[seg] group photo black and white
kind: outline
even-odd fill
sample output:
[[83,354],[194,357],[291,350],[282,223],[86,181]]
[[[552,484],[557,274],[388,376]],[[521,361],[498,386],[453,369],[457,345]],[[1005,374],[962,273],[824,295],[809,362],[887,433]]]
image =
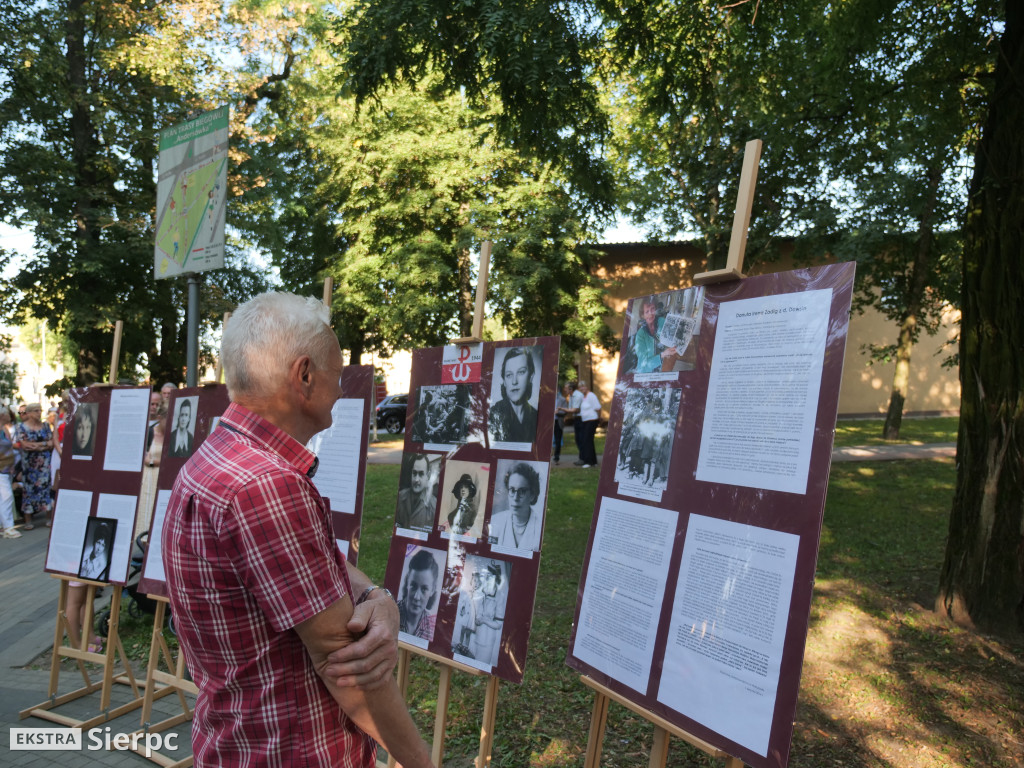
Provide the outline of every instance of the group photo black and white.
[[450,384],[419,387],[412,429],[412,441],[424,444],[452,446],[466,443],[471,414],[470,401],[470,385]]
[[627,392],[623,412],[623,423],[614,479],[619,485],[620,492],[629,495],[628,486],[644,486],[657,490],[664,490],[667,486],[676,425],[681,395],[681,389],[667,387],[633,388]]

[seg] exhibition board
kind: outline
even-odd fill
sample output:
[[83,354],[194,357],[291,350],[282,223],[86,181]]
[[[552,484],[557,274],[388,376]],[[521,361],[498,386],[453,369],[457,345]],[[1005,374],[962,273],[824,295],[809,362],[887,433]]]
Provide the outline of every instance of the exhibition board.
[[128,579],[147,428],[150,390],[146,387],[96,386],[71,390],[68,399],[71,406],[62,446],[61,482],[57,493],[44,570],[49,573],[123,585]]
[[163,524],[172,489],[178,473],[192,455],[218,426],[220,418],[229,405],[228,388],[222,384],[210,384],[202,386],[175,390],[171,393],[164,428],[164,444],[158,468],[156,496],[138,591],[144,594],[159,597],[167,597],[163,558],[161,545]]
[[[313,437],[308,446],[317,456],[317,469],[312,481],[329,506],[336,542],[340,550],[355,563],[358,555],[358,538],[360,529],[373,370],[371,366],[344,367],[341,378],[341,394],[332,411],[333,426]],[[156,498],[139,587],[141,593],[159,597],[167,597],[163,557],[161,546],[163,524],[175,479],[190,456],[218,426],[220,419],[230,402],[226,384],[213,384],[174,391],[169,404],[162,457],[159,466]],[[189,433],[179,440],[175,434],[180,430]]]
[[573,668],[642,708],[752,766],[785,766],[788,759],[830,463],[854,275],[852,263],[761,276],[636,298],[628,305],[618,374],[567,662]]
[[332,410],[332,426],[313,437],[308,446],[317,455],[318,465],[312,480],[330,508],[336,545],[354,566],[358,563],[359,539],[361,524],[373,390],[373,367],[369,365],[350,365],[344,367],[341,379],[341,396]]
[[384,583],[398,598],[401,617],[400,639],[409,645],[512,682],[522,681],[537,584],[548,487],[560,340],[557,336],[496,342],[476,342],[414,351],[394,530]]

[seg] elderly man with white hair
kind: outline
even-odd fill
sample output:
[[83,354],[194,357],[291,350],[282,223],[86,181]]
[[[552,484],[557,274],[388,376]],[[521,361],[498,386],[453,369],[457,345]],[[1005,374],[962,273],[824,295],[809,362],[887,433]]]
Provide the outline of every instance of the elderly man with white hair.
[[240,306],[225,327],[221,353],[231,403],[219,423],[179,473],[167,510],[163,542],[168,588],[179,640],[199,691],[192,728],[195,766],[373,766],[377,741],[404,766],[430,766],[429,754],[413,723],[391,673],[397,656],[398,609],[391,595],[345,561],[335,545],[329,512],[311,480],[318,460],[305,446],[312,437],[332,424],[332,407],[340,394],[341,352],[323,303],[284,293],[265,293]]

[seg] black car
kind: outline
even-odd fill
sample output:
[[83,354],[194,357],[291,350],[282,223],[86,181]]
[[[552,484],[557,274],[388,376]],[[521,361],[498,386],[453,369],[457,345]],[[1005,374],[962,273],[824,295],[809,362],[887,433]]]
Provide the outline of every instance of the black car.
[[404,429],[406,420],[406,411],[408,403],[408,393],[388,395],[376,407],[377,428],[382,428],[391,433],[399,433]]

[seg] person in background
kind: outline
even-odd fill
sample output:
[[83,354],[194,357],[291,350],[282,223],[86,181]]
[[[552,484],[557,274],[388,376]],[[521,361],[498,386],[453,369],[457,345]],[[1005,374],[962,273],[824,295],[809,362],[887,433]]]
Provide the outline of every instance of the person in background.
[[174,383],[167,382],[160,387],[160,394],[165,406],[168,407],[170,394],[178,388]]
[[0,406],[0,526],[3,538],[13,539],[20,538],[21,533],[14,528],[14,498],[12,480],[16,459],[13,440],[11,433],[11,425],[14,420],[14,415],[8,406]]
[[22,455],[23,487],[22,511],[26,521],[24,527],[26,531],[34,529],[33,514],[44,513],[47,517],[45,525],[49,528],[52,505],[49,463],[53,445],[53,433],[48,424],[42,421],[42,407],[38,402],[26,406],[24,421],[15,428],[16,444]]
[[164,445],[166,408],[162,400],[158,398],[154,424],[149,430],[149,442],[144,456],[142,481],[139,494],[134,535],[136,539],[140,534],[149,530],[156,499],[160,460]]
[[590,468],[597,464],[595,441],[595,435],[599,420],[601,409],[600,399],[591,391],[587,382],[580,380],[578,392],[582,394],[579,410],[579,417],[581,424],[579,435],[580,445],[579,444],[580,465],[584,468]]
[[556,393],[554,424],[553,451],[553,463],[559,464],[563,440],[566,412],[569,407],[569,400],[572,394],[571,386],[567,381],[563,386],[562,390]]
[[47,422],[50,426],[54,436],[53,445],[50,460],[50,474],[51,494],[56,491],[57,485],[57,475],[61,466],[60,441],[58,430],[61,423],[62,416],[58,408],[52,406],[48,413]]
[[573,465],[580,466],[584,463],[582,459],[582,453],[580,448],[581,442],[581,431],[582,423],[580,417],[580,410],[583,399],[583,393],[579,391],[579,383],[575,383],[571,385],[572,393],[569,398],[569,408],[566,409],[566,415],[572,419],[574,431],[574,439],[579,456]]

